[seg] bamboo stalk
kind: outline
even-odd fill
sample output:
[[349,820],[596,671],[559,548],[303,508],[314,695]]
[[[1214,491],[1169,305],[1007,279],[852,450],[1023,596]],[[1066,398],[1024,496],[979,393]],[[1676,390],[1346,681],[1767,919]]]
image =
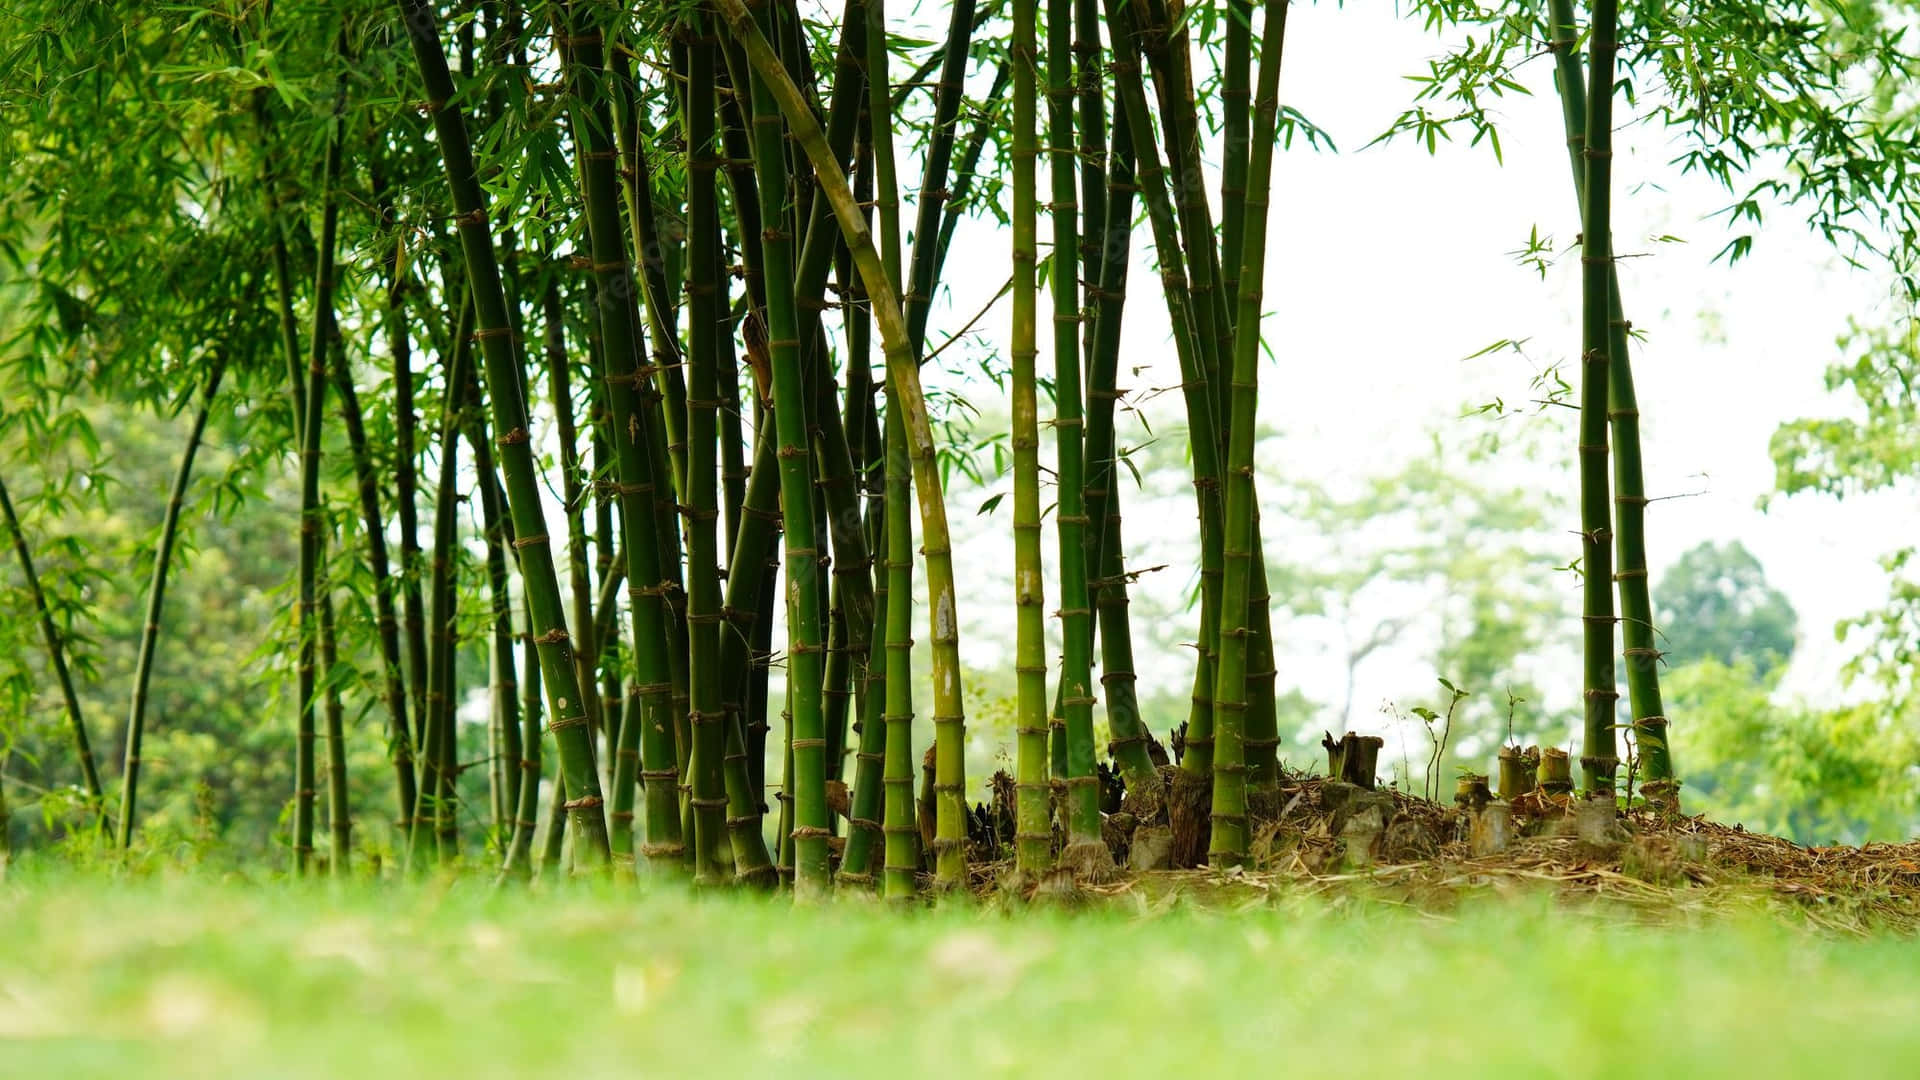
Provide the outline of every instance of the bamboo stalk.
[[1193,781],[1203,781],[1211,774],[1213,733],[1214,642],[1219,621],[1219,584],[1223,568],[1221,476],[1215,399],[1209,387],[1209,373],[1204,364],[1175,213],[1168,191],[1169,181],[1155,145],[1139,68],[1138,32],[1126,0],[1106,0],[1116,59],[1113,68],[1116,92],[1132,133],[1140,189],[1147,208],[1182,377],[1182,389],[1189,429],[1189,443],[1200,524],[1202,606],[1192,709],[1189,716],[1182,772]]
[[1272,153],[1278,106],[1278,88],[1288,6],[1287,0],[1267,0],[1253,122],[1253,141],[1248,163],[1239,301],[1232,372],[1233,387],[1225,513],[1225,572],[1221,594],[1220,654],[1214,698],[1215,736],[1209,865],[1238,865],[1246,858],[1248,841],[1246,749],[1244,745],[1248,682],[1249,599],[1255,568],[1253,561],[1256,510],[1253,457],[1257,408],[1257,383]]
[[1037,344],[1036,261],[1036,44],[1037,0],[1013,0],[1010,52],[1013,69],[1012,192],[1011,222],[1013,275],[1010,397],[1012,414],[1013,526],[1016,629],[1015,663],[1016,783],[1016,868],[1031,879],[1051,869],[1053,860],[1050,808],[1047,675],[1044,633],[1044,579],[1042,569],[1036,371]]
[[917,893],[921,855],[914,787],[916,757],[913,739],[913,692],[911,667],[913,598],[912,581],[913,561],[910,508],[911,492],[906,431],[894,390],[894,380],[887,380],[886,491],[884,507],[888,585],[884,645],[886,672],[883,724],[886,729],[883,774],[884,894],[889,901],[909,902]]
[[352,830],[349,781],[346,755],[343,707],[335,671],[338,660],[331,586],[323,586],[320,602],[320,658],[324,671],[324,719],[327,743],[327,791],[330,846],[328,865],[330,876],[343,879],[350,875]]
[[[514,832],[503,861],[502,877],[529,878],[532,871],[531,856],[534,833],[538,825],[538,803],[542,772],[542,729],[541,725],[538,656],[533,641],[531,613],[523,594],[520,607],[522,612],[521,651],[522,674],[520,679],[522,736],[520,741],[521,755],[516,765],[521,777],[516,802]],[[509,515],[503,522],[510,544],[512,537],[512,523]]]
[[82,710],[67,661],[63,639],[53,619],[52,612],[34,565],[29,547],[3,480],[0,478],[0,512],[13,539],[15,549],[48,649],[50,663],[60,686],[83,780],[101,824],[105,825],[104,800]]
[[489,642],[489,776],[492,799],[494,844],[501,851],[510,843],[517,801],[505,774],[510,759],[516,772],[519,755],[519,723],[514,664],[507,559],[510,541],[490,450],[486,443],[484,429],[477,416],[469,421],[469,441],[474,451],[486,547],[486,570],[492,614]]
[[1105,876],[1113,862],[1102,836],[1093,724],[1092,660],[1093,624],[1086,555],[1088,528],[1084,487],[1085,428],[1080,333],[1082,319],[1077,190],[1079,179],[1075,141],[1074,0],[1049,0],[1047,26],[1048,173],[1051,187],[1052,252],[1049,279],[1052,303],[1056,456],[1058,487],[1056,522],[1064,643],[1060,683],[1065,733],[1068,846],[1062,859],[1080,875]]
[[568,661],[565,623],[527,430],[528,420],[518,377],[517,348],[494,253],[484,194],[478,179],[462,109],[451,101],[455,91],[441,47],[435,15],[426,0],[400,0],[400,8],[427,92],[454,202],[486,363],[488,397],[501,443],[501,456],[523,576],[535,615],[536,637],[560,760],[570,793],[567,808],[573,824],[577,857],[595,870],[605,865],[609,857],[607,831],[581,689]]
[[412,739],[409,728],[399,627],[395,611],[385,521],[379,497],[379,478],[368,443],[356,388],[343,354],[336,356],[334,382],[353,460],[367,546],[368,570],[375,584],[375,611],[383,673],[383,698],[389,717],[389,756],[395,770],[397,819],[403,826],[413,812],[416,795]]
[[[816,568],[821,554],[815,546],[814,508],[805,394],[801,379],[797,314],[791,292],[774,284],[794,279],[792,234],[777,223],[784,223],[783,179],[787,174],[779,113],[762,64],[755,62],[751,88],[754,146],[763,231],[761,235],[762,261],[769,283],[766,300],[775,426],[788,581],[788,681],[790,700],[791,805],[796,896],[804,900],[824,895],[829,883],[822,696],[823,670],[819,629],[823,600]],[[759,33],[772,34],[771,9],[761,6]],[[736,41],[743,37],[739,24],[732,27]],[[777,67],[777,59],[768,54],[766,67]]]
[[1250,82],[1253,0],[1228,0],[1225,15],[1225,40],[1221,95],[1222,139],[1222,205],[1220,241],[1224,291],[1229,298],[1237,298],[1243,236],[1247,171],[1250,149]]
[[1608,462],[1608,398],[1610,378],[1611,238],[1611,135],[1617,23],[1616,0],[1594,0],[1589,38],[1591,79],[1606,92],[1587,95],[1582,244],[1582,380],[1580,396],[1579,453],[1581,504],[1585,742],[1581,763],[1588,796],[1612,798],[1617,766],[1614,718],[1618,689],[1615,681],[1611,514]]
[[322,426],[327,380],[327,350],[333,336],[334,281],[339,208],[337,197],[343,154],[343,116],[346,104],[346,82],[340,81],[328,135],[322,186],[322,220],[304,401],[299,403],[301,511],[298,577],[299,628],[298,689],[300,699],[296,729],[295,798],[293,821],[294,872],[305,875],[312,854],[316,776],[314,753],[315,724],[317,581],[321,563],[323,517],[319,489]]
[[[395,504],[399,524],[400,576],[409,695],[407,714],[414,726],[409,739],[409,759],[418,745],[418,733],[425,714],[426,671],[426,623],[421,581],[422,552],[419,545],[417,511],[418,500],[416,434],[418,419],[414,398],[410,332],[407,321],[406,295],[409,289],[403,241],[396,241],[388,294],[387,329],[391,358],[395,428]],[[404,837],[411,833],[412,798],[402,793],[408,807],[402,811],[400,825]],[[410,778],[406,787],[411,791],[415,782]],[[409,772],[415,770],[412,761],[408,761]]]
[[[953,171],[953,181],[950,192],[940,201],[944,203],[944,211],[940,218],[938,251],[944,253],[950,249],[952,237],[967,206],[980,161],[995,125],[995,114],[990,110],[983,110],[976,118],[964,143],[959,163]],[[1003,62],[997,67],[994,81],[985,100],[996,103],[1003,98],[1012,78],[1011,63]],[[912,331],[924,338],[925,318],[923,313],[918,320],[918,331]],[[920,231],[916,230],[916,253],[919,248]]]
[[[1616,263],[1608,263],[1608,333],[1609,365],[1608,412],[1614,455],[1614,502],[1617,512],[1617,582],[1632,723],[1647,787],[1664,784],[1671,793],[1673,774],[1658,668],[1661,655],[1656,643],[1646,561],[1644,522],[1647,507],[1639,432],[1639,412],[1630,359],[1630,325],[1624,314]],[[1584,216],[1586,199],[1587,78],[1576,45],[1572,0],[1550,0],[1551,42],[1576,195]]]
[[[683,127],[688,153],[687,199],[689,232],[687,301],[689,312],[687,393],[688,473],[684,516],[687,557],[691,706],[688,717],[693,737],[692,767],[698,844],[717,852],[731,843],[726,824],[728,801],[723,773],[729,720],[722,701],[719,630],[723,618],[715,532],[719,513],[717,484],[718,341],[725,306],[715,171],[718,167],[714,89],[716,48],[710,37],[689,42],[689,71]],[[764,863],[764,846],[757,854]]]
[[148,691],[157,646],[167,581],[179,521],[197,452],[226,366],[227,356],[223,349],[214,354],[206,378],[200,405],[191,424],[171,490],[158,539],[136,667],[127,727],[117,837],[122,849],[130,847],[137,806],[137,793]]
[[[885,866],[884,783],[887,740],[884,699],[886,691],[886,632],[889,585],[883,503],[879,513],[870,515],[866,537],[870,551],[878,552],[873,580],[875,632],[869,634],[864,676],[857,695],[859,739],[849,813],[849,833],[838,878],[839,885],[869,887],[875,883],[874,863]],[[871,321],[863,287],[845,251],[838,273],[847,300],[844,306],[847,349],[849,426],[858,428],[870,422],[873,397],[869,368]],[[861,454],[862,495],[871,498],[870,486],[877,478],[884,494],[884,449],[870,446]],[[864,203],[872,201],[874,151],[871,141],[857,158],[862,164],[855,188]]]
[[[672,865],[685,851],[682,820],[670,801],[672,785],[685,774],[674,746],[677,723],[671,696],[685,680],[674,676],[674,643],[668,628],[667,599],[677,572],[678,537],[659,528],[662,439],[639,389],[646,380],[644,348],[633,273],[619,219],[618,180],[613,168],[612,118],[604,87],[602,28],[585,23],[575,3],[565,4],[562,53],[585,192],[598,325],[605,345],[604,378],[611,414],[623,544],[627,553],[631,620],[642,705],[642,728],[635,739],[623,734],[615,755],[616,811],[622,791],[631,791],[631,777],[619,774],[638,742],[642,781],[665,790],[648,796],[648,838],[641,853],[656,865]],[[671,574],[665,564],[668,550],[676,556]]]
[[897,292],[888,280],[852,192],[803,96],[787,77],[742,0],[717,0],[721,14],[760,80],[781,112],[797,145],[804,150],[838,220],[869,293],[886,354],[890,384],[895,384],[907,433],[915,487],[920,507],[932,607],[938,821],[936,882],[944,888],[959,888],[965,881],[964,723],[958,655],[958,618],[949,532],[940,486],[932,431]]
[[[567,532],[567,576],[570,634],[577,643],[571,651],[576,677],[583,689],[597,685],[596,671],[598,658],[593,590],[589,562],[590,537],[585,516],[586,497],[572,384],[572,367],[565,343],[564,312],[557,279],[550,274],[540,296],[544,328],[543,342],[548,378],[548,392],[557,427],[562,506]],[[594,694],[588,693],[585,702],[590,728],[596,732],[607,729],[608,721]]]
[[1136,186],[1131,128],[1124,109],[1116,109],[1108,164],[1099,272],[1089,292],[1094,308],[1088,402],[1085,503],[1090,521],[1095,524],[1088,547],[1089,601],[1098,613],[1102,687],[1106,694],[1112,753],[1120,766],[1128,789],[1150,817],[1164,805],[1163,783],[1148,754],[1149,733],[1138,709],[1130,623],[1126,614],[1129,601],[1122,537],[1114,415],[1120,394],[1116,385]]

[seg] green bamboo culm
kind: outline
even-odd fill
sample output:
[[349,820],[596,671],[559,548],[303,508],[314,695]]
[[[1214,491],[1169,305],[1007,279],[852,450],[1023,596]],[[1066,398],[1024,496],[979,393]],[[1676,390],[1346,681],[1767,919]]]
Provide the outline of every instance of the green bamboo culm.
[[1267,0],[1262,31],[1261,61],[1254,103],[1253,138],[1248,160],[1237,318],[1232,369],[1232,415],[1226,476],[1224,574],[1221,592],[1222,628],[1214,698],[1215,734],[1209,863],[1215,867],[1237,865],[1246,859],[1248,841],[1247,782],[1244,723],[1247,706],[1249,602],[1253,576],[1255,504],[1254,453],[1261,321],[1272,158],[1278,103],[1278,87],[1288,6],[1287,0]]
[[1213,666],[1209,627],[1217,628],[1218,588],[1223,560],[1221,478],[1216,407],[1199,343],[1170,186],[1155,143],[1141,75],[1138,33],[1130,5],[1124,0],[1106,0],[1115,56],[1113,68],[1115,93],[1132,135],[1140,194],[1145,202],[1182,378],[1182,392],[1189,430],[1188,441],[1199,520],[1202,594],[1201,631],[1181,784],[1203,786],[1211,775]]
[[[906,462],[900,459],[897,471],[883,471],[880,536],[886,548],[878,552],[881,582],[871,616],[878,632],[868,634],[869,678],[861,712],[863,731],[853,794],[854,802],[842,876],[864,881],[874,855],[880,855],[884,874],[894,863],[885,829],[889,797],[887,758],[896,726],[903,741],[911,739],[911,694],[909,686],[901,722],[892,721],[892,644],[887,632],[892,625],[893,535],[889,530],[898,516],[901,532],[910,533],[904,507],[887,502],[887,485],[906,480]],[[893,134],[894,113],[886,34],[869,32],[866,36],[868,102],[866,142],[883,268],[896,290],[903,286],[899,188]],[[925,183],[942,184],[950,155],[964,77],[973,6],[970,0],[961,0],[951,11],[948,44],[943,52],[935,108],[935,128],[929,145],[918,229],[928,229],[929,212],[937,214],[938,204],[925,201]],[[862,370],[870,341],[871,311],[865,308],[850,314]],[[936,259],[930,234],[916,232],[915,270]],[[907,784],[902,805],[909,813],[903,824],[911,824],[911,748],[904,747]],[[867,0],[867,15],[876,27],[885,27],[884,0]],[[909,597],[900,627],[903,639],[910,635],[911,602]],[[891,418],[880,456],[892,463]],[[859,300],[865,300],[864,287],[854,273]],[[877,682],[882,700],[873,700]],[[905,574],[911,574],[910,549]],[[849,418],[859,415],[849,406]]]
[[426,90],[452,195],[485,360],[487,395],[492,410],[523,579],[534,615],[535,642],[541,656],[541,672],[565,783],[576,864],[598,870],[610,862],[608,833],[583,694],[573,669],[560,591],[540,499],[540,487],[529,440],[528,419],[512,327],[493,247],[484,191],[480,185],[462,108],[453,102],[454,88],[441,43],[435,14],[426,0],[400,0],[399,6]]
[[1249,129],[1253,0],[1228,0],[1225,16],[1225,35],[1221,98],[1222,129],[1221,232],[1220,244],[1223,285],[1229,298],[1236,298],[1242,258],[1247,171],[1251,147]]
[[906,429],[908,451],[920,515],[930,603],[936,798],[935,885],[950,890],[965,886],[965,719],[959,657],[959,621],[950,532],[940,480],[935,441],[898,291],[887,277],[858,203],[806,99],[781,66],[743,0],[716,0],[716,5],[763,86],[772,93],[794,139],[811,162],[822,193],[827,197],[868,292],[887,359],[888,384]]
[[1056,519],[1064,646],[1059,680],[1065,723],[1067,810],[1067,845],[1061,860],[1080,877],[1102,878],[1112,873],[1112,856],[1102,837],[1093,723],[1092,660],[1094,629],[1089,595],[1086,544],[1088,529],[1084,487],[1085,426],[1080,339],[1082,317],[1078,225],[1079,158],[1075,138],[1074,0],[1048,0],[1047,38],[1048,170],[1051,199],[1052,249],[1049,273],[1053,327],[1055,434],[1058,493]]
[[[887,407],[881,440],[882,476],[881,572],[885,579],[882,633],[875,635],[882,658],[880,723],[884,726],[882,831],[884,838],[884,895],[891,901],[908,901],[917,894],[920,842],[914,795],[913,692],[911,681],[912,570],[911,469],[897,381],[890,377],[885,384]],[[946,253],[947,234],[940,225],[962,101],[969,41],[979,23],[972,0],[958,0],[953,7],[935,95],[935,127],[924,163],[909,275],[902,298],[909,348],[917,366],[922,356],[931,292]],[[882,208],[882,261],[891,284],[899,290],[900,235],[897,214],[899,199],[892,141],[892,101],[874,102],[869,120],[877,191],[874,201]],[[871,87],[891,85],[885,68],[869,62]],[[876,25],[884,26],[884,6],[877,0],[868,0]],[[890,220],[883,211],[890,206],[896,211]]]
[[1147,751],[1150,736],[1138,706],[1131,631],[1127,612],[1129,600],[1122,542],[1119,476],[1114,417],[1120,393],[1116,386],[1122,322],[1130,259],[1136,183],[1131,128],[1124,109],[1115,109],[1107,163],[1101,262],[1090,294],[1094,307],[1088,393],[1085,504],[1093,528],[1088,547],[1089,595],[1098,617],[1103,689],[1111,739],[1110,748],[1137,809],[1149,819],[1157,817],[1164,805],[1164,784]]
[[905,427],[894,391],[893,380],[889,379],[885,442],[886,462],[884,509],[888,583],[885,634],[884,724],[885,728],[883,833],[885,838],[883,894],[889,901],[908,902],[916,896],[921,858],[914,792],[916,756],[913,742],[912,631],[913,602],[912,581],[913,561],[910,504],[912,495]]
[[212,356],[199,407],[192,422],[169,496],[159,536],[135,674],[126,733],[117,839],[121,849],[130,847],[137,806],[137,793],[148,691],[161,623],[167,579],[178,526],[194,462],[227,362],[224,350]]
[[323,586],[320,602],[319,646],[321,662],[325,676],[323,688],[325,729],[327,742],[327,797],[330,846],[327,865],[330,876],[343,879],[350,874],[352,832],[343,704],[335,671],[338,657],[335,632],[334,607],[329,586]]
[[347,98],[344,78],[338,89],[328,137],[322,185],[322,219],[315,284],[313,321],[303,395],[296,403],[301,419],[297,427],[300,449],[301,516],[298,575],[299,599],[298,715],[296,728],[295,791],[293,822],[293,863],[296,874],[305,874],[312,855],[317,778],[315,756],[318,589],[324,524],[320,495],[321,434],[327,383],[327,350],[333,330],[332,317],[339,208],[337,194],[342,165],[342,119]]
[[[824,895],[829,885],[824,722],[823,701],[823,644],[819,639],[823,600],[817,567],[821,555],[815,541],[812,472],[794,296],[787,283],[794,280],[792,236],[786,229],[785,178],[788,174],[780,109],[762,66],[756,62],[751,83],[753,139],[763,231],[761,235],[762,262],[769,285],[766,305],[774,412],[788,582],[788,664],[793,800],[791,806],[796,898],[811,901]],[[762,5],[760,34],[772,36],[773,8]]]
[[83,781],[103,829],[109,824],[105,819],[104,799],[82,709],[67,662],[64,639],[54,620],[51,607],[38,577],[29,546],[4,482],[0,479],[0,511],[13,544],[48,649],[49,659],[61,689]]
[[[1644,527],[1646,504],[1639,429],[1639,411],[1630,362],[1630,325],[1625,318],[1616,262],[1607,264],[1609,290],[1607,315],[1609,360],[1608,409],[1612,441],[1618,590],[1627,685],[1635,739],[1649,799],[1662,792],[1671,800],[1676,794],[1668,735],[1669,721],[1664,712],[1658,667],[1661,655],[1657,646],[1649,588]],[[1550,0],[1550,48],[1556,58],[1556,83],[1559,89],[1576,195],[1584,216],[1587,186],[1586,164],[1588,93],[1587,79],[1577,45],[1572,0]]]
[[1030,878],[1051,869],[1053,859],[1050,806],[1049,718],[1045,644],[1036,363],[1037,353],[1037,203],[1036,31],[1038,0],[1013,0],[1010,60],[1013,67],[1012,193],[1011,224],[1012,241],[1011,424],[1016,645],[1016,870]]
[[1588,797],[1612,799],[1618,763],[1614,727],[1618,694],[1615,671],[1610,478],[1608,468],[1608,391],[1611,369],[1609,337],[1612,257],[1611,248],[1611,158],[1612,92],[1617,46],[1617,0],[1594,0],[1589,40],[1593,86],[1606,90],[1587,95],[1582,244],[1582,367],[1578,450],[1581,505],[1585,742],[1581,763]]
[[397,821],[403,823],[411,817],[416,796],[412,737],[408,721],[408,692],[405,684],[401,637],[393,593],[399,585],[390,575],[392,570],[387,543],[387,525],[380,502],[380,479],[369,443],[350,365],[342,351],[335,351],[333,379],[353,461],[365,535],[368,572],[375,582],[375,615],[383,669],[382,694],[388,714],[389,757],[396,777]]
[[[716,531],[719,515],[717,482],[718,340],[724,308],[720,231],[715,174],[719,161],[714,93],[716,46],[704,27],[688,27],[692,33],[684,124],[687,147],[688,278],[687,427],[688,435],[686,501],[682,510],[687,556],[690,709],[687,717],[693,740],[691,764],[696,825],[696,880],[715,881],[719,854],[733,846],[727,830],[727,796],[724,771],[729,716],[721,700],[720,623],[722,619]],[[754,855],[755,873],[763,873],[768,858],[763,845]]]
[[489,685],[488,762],[494,850],[504,851],[511,841],[515,801],[508,773],[518,771],[519,744],[517,687],[512,646],[511,613],[507,564],[510,539],[492,459],[483,428],[476,414],[468,420],[468,439],[474,451],[485,540],[490,623],[488,658]]

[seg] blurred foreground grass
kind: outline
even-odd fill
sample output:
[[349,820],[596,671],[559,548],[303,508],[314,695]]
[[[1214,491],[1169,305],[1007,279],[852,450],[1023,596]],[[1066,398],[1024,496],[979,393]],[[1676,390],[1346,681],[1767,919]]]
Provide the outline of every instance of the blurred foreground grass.
[[966,906],[900,913],[846,901],[807,911],[776,901],[641,887],[490,891],[481,880],[377,888],[195,879],[135,880],[17,873],[0,885],[0,1077],[436,1077],[791,1076],[1320,1076],[1920,1076],[1920,945],[1899,938],[1840,939],[1758,914],[1691,925],[1647,926],[1622,910],[1556,907],[1547,900],[1469,902],[1441,917],[1370,901],[1285,900],[1239,910],[1005,912]]

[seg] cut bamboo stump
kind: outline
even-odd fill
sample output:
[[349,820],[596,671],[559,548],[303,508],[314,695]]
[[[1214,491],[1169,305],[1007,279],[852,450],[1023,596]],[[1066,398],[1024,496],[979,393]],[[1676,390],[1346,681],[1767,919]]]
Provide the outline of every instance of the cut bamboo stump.
[[1549,795],[1569,795],[1573,788],[1571,776],[1571,762],[1567,752],[1556,747],[1547,747],[1542,752],[1538,775],[1538,785],[1540,790]]
[[1610,794],[1581,801],[1575,810],[1576,834],[1582,844],[1597,852],[1612,852],[1625,838],[1618,820],[1617,808]]
[[1362,736],[1350,731],[1336,741],[1328,731],[1322,741],[1328,755],[1328,778],[1355,785],[1370,791],[1376,788],[1376,772],[1378,755],[1384,744],[1383,738],[1376,736]]
[[1473,818],[1470,833],[1470,845],[1472,853],[1476,856],[1503,853],[1509,848],[1512,838],[1512,826],[1511,805],[1503,800],[1494,800],[1486,803]]
[[1129,867],[1136,871],[1160,870],[1172,868],[1173,835],[1170,827],[1142,825],[1136,828],[1132,836],[1128,854]]
[[1376,805],[1367,805],[1348,819],[1339,834],[1343,844],[1342,862],[1346,868],[1359,868],[1371,865],[1374,860],[1374,849],[1384,829],[1384,822],[1380,808]]
[[1501,799],[1511,801],[1535,791],[1540,760],[1540,749],[1533,745],[1523,750],[1516,746],[1502,746],[1498,756],[1499,795]]
[[1492,800],[1492,795],[1488,785],[1488,778],[1481,774],[1466,772],[1457,779],[1454,800],[1458,806],[1476,814]]

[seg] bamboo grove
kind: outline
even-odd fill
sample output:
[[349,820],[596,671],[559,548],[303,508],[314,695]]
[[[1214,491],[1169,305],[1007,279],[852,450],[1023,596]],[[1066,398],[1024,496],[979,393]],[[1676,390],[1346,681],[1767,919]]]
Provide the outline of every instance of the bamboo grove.
[[[0,486],[0,506],[68,721],[71,773],[108,844],[139,843],[142,733],[163,718],[147,709],[148,674],[176,647],[162,632],[168,571],[210,409],[247,415],[259,467],[292,476],[299,506],[285,641],[296,677],[273,724],[295,766],[285,833],[294,872],[354,872],[356,803],[347,778],[352,708],[378,718],[397,835],[379,843],[408,869],[478,864],[511,879],[558,869],[659,873],[819,896],[866,888],[895,901],[966,886],[980,864],[1005,862],[1009,887],[1103,878],[1158,833],[1172,865],[1239,865],[1281,785],[1272,594],[1254,464],[1261,395],[1285,393],[1292,356],[1267,358],[1263,330],[1288,309],[1266,286],[1274,221],[1299,212],[1273,196],[1299,117],[1285,106],[1286,0],[954,0],[930,42],[906,43],[886,0],[827,6],[782,0],[408,0],[313,3],[212,0],[160,13],[121,4],[45,6],[8,61],[26,196],[6,202],[9,262],[48,284],[20,308],[6,377],[52,416],[66,396],[103,386],[196,409],[158,536],[117,792],[74,694],[66,631],[36,579],[34,540]],[[1582,789],[1611,805],[1630,745],[1648,803],[1677,809],[1680,772],[1666,745],[1630,333],[1612,236],[1615,87],[1665,56],[1633,53],[1668,16],[1651,5],[1546,0],[1482,12],[1510,53],[1544,41],[1563,111],[1580,239],[1577,461],[1583,644]],[[1167,754],[1138,705],[1128,594],[1143,553],[1124,542],[1123,372],[1147,350],[1174,357],[1198,551],[1191,703]],[[946,425],[921,375],[972,323],[939,303],[963,217],[996,214],[1010,334],[993,344],[1011,410],[1011,573],[961,579],[943,489]],[[969,776],[959,605],[1012,610],[1015,732],[1010,777]],[[484,753],[462,753],[456,654],[480,648],[488,671]],[[1449,74],[1463,95],[1514,89],[1505,55]],[[1726,177],[1736,171],[1696,112],[1669,118]],[[1123,316],[1144,304],[1165,320],[1163,340],[1127,342]],[[57,120],[130,134],[112,147],[77,145]],[[1744,4],[1717,33],[1751,34],[1769,9]],[[110,219],[140,244],[93,243],[85,228]],[[1448,3],[1414,5],[1439,24],[1470,18]],[[1158,279],[1128,281],[1134,251],[1150,253]],[[1616,661],[1624,661],[1627,716],[1617,718]]]

